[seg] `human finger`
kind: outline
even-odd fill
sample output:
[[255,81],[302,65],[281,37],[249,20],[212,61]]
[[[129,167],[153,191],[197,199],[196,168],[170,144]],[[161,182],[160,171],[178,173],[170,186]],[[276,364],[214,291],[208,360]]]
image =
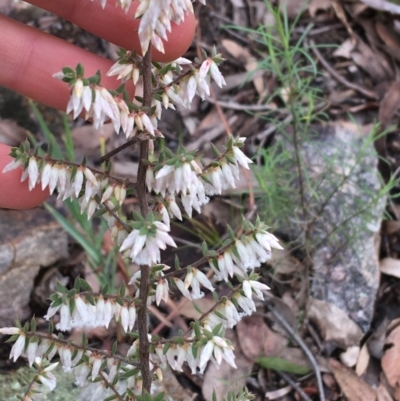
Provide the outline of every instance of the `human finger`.
[[[141,20],[133,18],[139,2],[134,1],[127,13],[120,7],[115,7],[115,0],[108,1],[104,9],[101,8],[100,0],[28,0],[28,2],[56,14],[90,32],[102,38],[128,50],[136,49],[139,53],[141,49],[137,32]],[[168,41],[164,42],[165,54],[159,52],[153,48],[152,55],[155,61],[166,62],[171,61],[183,55],[189,47],[193,40],[196,23],[193,14],[188,13],[182,23],[178,25],[172,23],[172,29],[168,36]]]
[[0,208],[15,209],[28,209],[39,205],[46,200],[49,195],[48,189],[43,191],[38,185],[29,192],[28,181],[20,182],[21,176],[23,170],[21,167],[2,174],[2,172],[4,167],[9,163],[14,160],[9,154],[11,149],[8,145],[2,144],[0,142]]
[[85,76],[93,75],[99,69],[102,73],[102,85],[114,90],[119,84],[114,78],[110,78],[105,75],[113,62],[77,47],[65,41],[0,15],[0,28],[2,40],[0,42],[0,85],[9,88],[49,106],[65,110],[69,99],[69,89],[67,84],[53,78],[52,75],[66,66],[74,66],[80,61],[85,67]]

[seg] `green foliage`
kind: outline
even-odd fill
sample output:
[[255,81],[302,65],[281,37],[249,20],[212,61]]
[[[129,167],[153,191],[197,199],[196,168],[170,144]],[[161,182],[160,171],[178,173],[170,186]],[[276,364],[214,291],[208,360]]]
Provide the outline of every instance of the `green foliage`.
[[266,369],[270,369],[283,372],[296,374],[300,375],[304,375],[310,372],[309,368],[302,366],[296,364],[281,358],[277,357],[261,357],[256,359],[256,362],[262,367]]
[[[289,21],[285,10],[273,7],[269,1],[265,1],[272,22],[269,26],[263,25],[256,30],[231,27],[241,30],[254,40],[259,61],[256,70],[268,71],[275,79],[277,88],[262,101],[277,106],[258,116],[267,120],[274,129],[275,135],[268,147],[260,146],[256,156],[257,162],[254,170],[259,186],[255,194],[261,218],[269,222],[274,230],[286,235],[294,241],[293,247],[304,250],[306,255],[312,255],[314,249],[323,242],[345,242],[351,246],[355,244],[361,233],[371,229],[371,222],[377,221],[376,210],[380,210],[389,192],[396,184],[394,178],[385,184],[371,186],[371,182],[379,181],[376,171],[376,155],[372,145],[376,137],[376,126],[368,135],[362,134],[341,138],[332,147],[329,139],[334,136],[333,129],[324,124],[328,119],[323,110],[326,104],[319,89],[320,74],[305,41],[305,37],[311,25],[299,34],[299,30],[295,30],[300,14],[294,22]],[[331,227],[325,224],[323,229],[327,231],[324,238],[313,235],[321,222],[334,214],[335,203],[341,204],[343,209],[335,211],[337,219],[332,219]],[[343,128],[340,135],[345,136],[347,131]],[[343,147],[337,145],[342,139]]]

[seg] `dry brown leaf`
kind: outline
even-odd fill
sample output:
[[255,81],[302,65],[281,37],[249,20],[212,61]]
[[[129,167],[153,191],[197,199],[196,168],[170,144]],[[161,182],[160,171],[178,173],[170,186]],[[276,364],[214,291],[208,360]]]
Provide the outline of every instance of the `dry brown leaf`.
[[[226,50],[236,58],[242,61],[245,67],[247,72],[253,72],[257,69],[258,65],[257,61],[246,48],[241,46],[237,42],[227,39],[223,39],[222,43]],[[264,82],[263,77],[258,74],[252,76],[252,80],[256,89],[259,95],[264,92]]]
[[138,163],[136,162],[132,162],[128,160],[118,161],[120,160],[118,160],[113,163],[113,173],[119,177],[124,178],[124,179],[129,178],[131,179],[136,178],[138,169]]
[[253,360],[261,356],[276,356],[287,346],[288,340],[280,334],[273,331],[268,327],[261,316],[251,315],[253,316],[245,317],[237,324],[236,329],[238,340],[242,351],[245,356],[250,359]]
[[368,345],[364,344],[359,353],[355,369],[356,374],[359,376],[363,375],[366,371],[370,360],[370,355],[368,349]]
[[235,332],[232,330],[227,330],[225,337],[229,339],[234,347],[235,357],[235,362],[237,366],[236,370],[224,361],[221,364],[219,368],[214,364],[210,362],[205,374],[202,389],[203,396],[207,401],[211,401],[214,389],[218,400],[221,400],[228,392],[232,388],[242,388],[245,384],[246,378],[251,374],[252,368],[252,362],[247,359],[241,351]]
[[387,235],[391,235],[400,230],[400,221],[394,220],[384,220],[382,223],[383,232]]
[[14,121],[10,119],[2,119],[0,122],[0,142],[6,144],[10,146],[17,146],[27,138],[27,133],[25,129],[20,126]]
[[354,62],[371,76],[374,80],[378,82],[392,79],[393,75],[393,72],[390,66],[386,60],[383,54],[371,49],[362,39],[358,37],[356,45],[354,49],[351,53],[352,58]]
[[320,330],[323,338],[326,341],[331,341],[335,343],[341,348],[346,349],[353,345],[358,345],[359,342],[362,336],[362,332],[358,325],[343,311],[334,305],[326,301],[323,301],[312,298],[310,303],[309,316],[310,320],[316,324]]
[[285,291],[282,296],[282,300],[290,309],[294,315],[294,316],[298,316],[299,314],[299,307],[298,302],[291,296],[293,295],[291,291]]
[[378,119],[381,124],[383,130],[387,128],[390,123],[393,116],[398,109],[400,105],[400,82],[393,82],[390,87],[388,91],[381,100],[379,108]]
[[315,17],[315,16],[319,10],[327,11],[328,10],[332,7],[332,0],[310,0],[309,4],[308,5],[308,10],[310,14],[311,17]]
[[376,401],[376,392],[365,382],[356,375],[352,369],[348,368],[332,358],[329,362],[331,368],[337,382],[346,397],[347,401]]
[[378,21],[377,20],[375,27],[376,27],[376,31],[381,39],[391,51],[394,54],[399,54],[400,52],[400,46],[399,37],[397,33],[387,24],[383,24],[382,22]]
[[307,1],[303,0],[280,0],[279,2],[281,6],[280,9],[285,11],[290,19],[294,19],[295,18],[305,9]]
[[380,0],[360,0],[364,3],[375,9],[379,10],[386,11],[396,14],[400,14],[400,5],[397,5],[390,1]]
[[[179,310],[179,314],[187,318],[197,320],[201,315],[194,307],[192,302],[190,301],[189,301],[182,305]],[[195,301],[196,304],[201,310],[206,311],[213,307],[215,305],[215,301],[211,298],[205,297],[202,298]]]
[[265,394],[265,400],[274,400],[279,399],[288,394],[293,390],[291,386],[288,386],[272,391],[267,391]]
[[377,401],[393,401],[393,399],[390,394],[387,388],[381,382],[377,390]]
[[100,146],[100,138],[108,139],[112,136],[115,131],[114,130],[113,124],[104,124],[101,128],[97,129],[92,125],[86,125],[72,129],[72,137],[74,142],[75,148],[84,153],[89,155],[97,152]]
[[338,57],[342,57],[348,59],[352,58],[351,57],[351,52],[353,51],[354,47],[354,43],[351,39],[347,39],[333,52],[333,56]]
[[300,261],[292,256],[288,250],[284,249],[283,250],[277,249],[272,249],[272,257],[269,263],[273,266],[275,274],[288,274],[299,273],[303,268],[303,267]]
[[398,326],[390,333],[386,339],[385,345],[390,348],[387,348],[381,360],[381,365],[389,384],[394,388],[400,388],[400,326]]
[[394,258],[389,257],[382,259],[380,262],[380,272],[384,274],[399,278],[400,278],[400,260]]

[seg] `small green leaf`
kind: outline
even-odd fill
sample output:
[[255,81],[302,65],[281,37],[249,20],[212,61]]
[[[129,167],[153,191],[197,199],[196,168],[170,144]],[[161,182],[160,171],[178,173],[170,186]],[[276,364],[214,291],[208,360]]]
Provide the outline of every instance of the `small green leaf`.
[[123,297],[125,296],[126,288],[124,284],[121,284],[120,288],[119,289],[119,295]]
[[76,73],[78,77],[83,77],[84,73],[84,68],[82,64],[80,63],[79,63],[76,68]]
[[307,367],[298,365],[282,358],[276,357],[259,357],[261,358],[256,358],[256,362],[262,367],[266,369],[269,369],[277,371],[282,371],[287,373],[291,373],[300,375],[304,375],[310,372],[310,369]]
[[93,291],[91,287],[84,279],[80,278],[79,279],[81,288],[85,291],[91,292]]
[[208,247],[206,241],[203,241],[202,246],[202,253],[204,257],[206,255],[208,251]]
[[192,302],[194,307],[198,313],[203,314],[203,312],[201,308],[194,302]]
[[118,345],[118,343],[116,340],[113,344],[112,349],[111,351],[113,355],[116,354]]

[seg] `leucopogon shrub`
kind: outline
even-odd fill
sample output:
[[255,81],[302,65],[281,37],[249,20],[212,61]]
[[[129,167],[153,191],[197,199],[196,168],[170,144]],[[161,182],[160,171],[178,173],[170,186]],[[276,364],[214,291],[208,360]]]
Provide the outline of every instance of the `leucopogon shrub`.
[[[85,280],[78,277],[72,290],[58,283],[45,318],[49,323],[49,333],[37,332],[34,318],[23,326],[1,328],[0,333],[10,335],[13,345],[10,356],[15,362],[23,353],[37,372],[22,397],[23,401],[39,401],[47,390],[55,390],[57,383],[52,370],[60,363],[65,371],[74,373],[76,386],[93,385],[93,401],[108,400],[163,400],[164,394],[153,394],[152,380],[162,380],[162,366],[169,365],[174,371],[181,371],[185,362],[194,374],[204,372],[209,361],[219,366],[223,360],[236,368],[233,346],[224,336],[225,329],[235,326],[243,316],[250,315],[256,310],[254,297],[262,299],[268,287],[258,281],[259,277],[255,270],[270,258],[272,248],[281,248],[277,239],[267,231],[267,226],[258,219],[254,223],[244,220],[240,237],[227,225],[229,237],[220,249],[210,250],[204,241],[202,247],[203,257],[189,266],[182,266],[177,257],[173,268],[162,263],[161,250],[177,246],[170,234],[170,219],[181,219],[184,212],[190,218],[194,210],[199,213],[211,195],[220,194],[223,189],[234,188],[242,168],[247,169],[252,162],[242,151],[245,138],[229,136],[224,151],[219,151],[213,146],[216,156],[214,161],[206,165],[197,153],[180,148],[175,154],[166,146],[154,157],[154,142],[163,137],[157,126],[163,108],[190,107],[195,94],[204,99],[210,92],[211,81],[222,87],[225,81],[219,69],[222,58],[214,49],[212,54],[194,62],[181,58],[169,63],[154,62],[151,58],[150,44],[163,53],[162,39],[166,39],[172,23],[180,23],[187,12],[193,12],[191,0],[140,0],[135,17],[140,18],[139,35],[143,57],[133,51],[120,50],[118,60],[106,75],[115,76],[123,83],[115,91],[102,87],[100,73],[85,78],[83,65],[74,68],[66,67],[53,75],[70,86],[70,97],[66,112],[92,120],[96,128],[111,120],[116,132],[126,136],[124,148],[135,143],[139,144],[140,154],[137,181],[133,183],[113,175],[110,161],[102,170],[86,166],[85,159],[81,164],[52,158],[50,145],[48,155],[42,156],[26,142],[12,150],[13,161],[3,169],[3,174],[22,165],[22,181],[28,180],[30,190],[38,185],[57,193],[59,200],[77,200],[89,218],[103,216],[122,255],[141,267],[129,282],[135,289],[133,296],[127,295],[123,285],[117,294],[110,294],[107,284],[96,294]],[[168,300],[170,287],[174,287],[190,301],[204,297],[204,289],[214,293],[215,306],[192,322],[187,333],[166,340],[148,332],[148,305]],[[61,332],[77,328],[108,327],[112,319],[116,320],[134,340],[126,355],[118,354],[116,342],[110,351],[91,348],[84,333],[81,343],[65,340]],[[128,220],[120,210],[128,191],[135,191],[141,212],[133,212],[133,220]],[[143,97],[130,98],[125,85],[130,80],[143,86]],[[219,299],[213,284],[217,281],[224,281],[231,291]],[[230,393],[229,399],[252,400],[252,395],[245,389],[236,394]],[[118,4],[127,11],[133,0],[117,0]],[[58,323],[54,326],[52,319],[57,314]],[[51,363],[57,353],[60,362]],[[103,8],[107,0],[100,0]]]

